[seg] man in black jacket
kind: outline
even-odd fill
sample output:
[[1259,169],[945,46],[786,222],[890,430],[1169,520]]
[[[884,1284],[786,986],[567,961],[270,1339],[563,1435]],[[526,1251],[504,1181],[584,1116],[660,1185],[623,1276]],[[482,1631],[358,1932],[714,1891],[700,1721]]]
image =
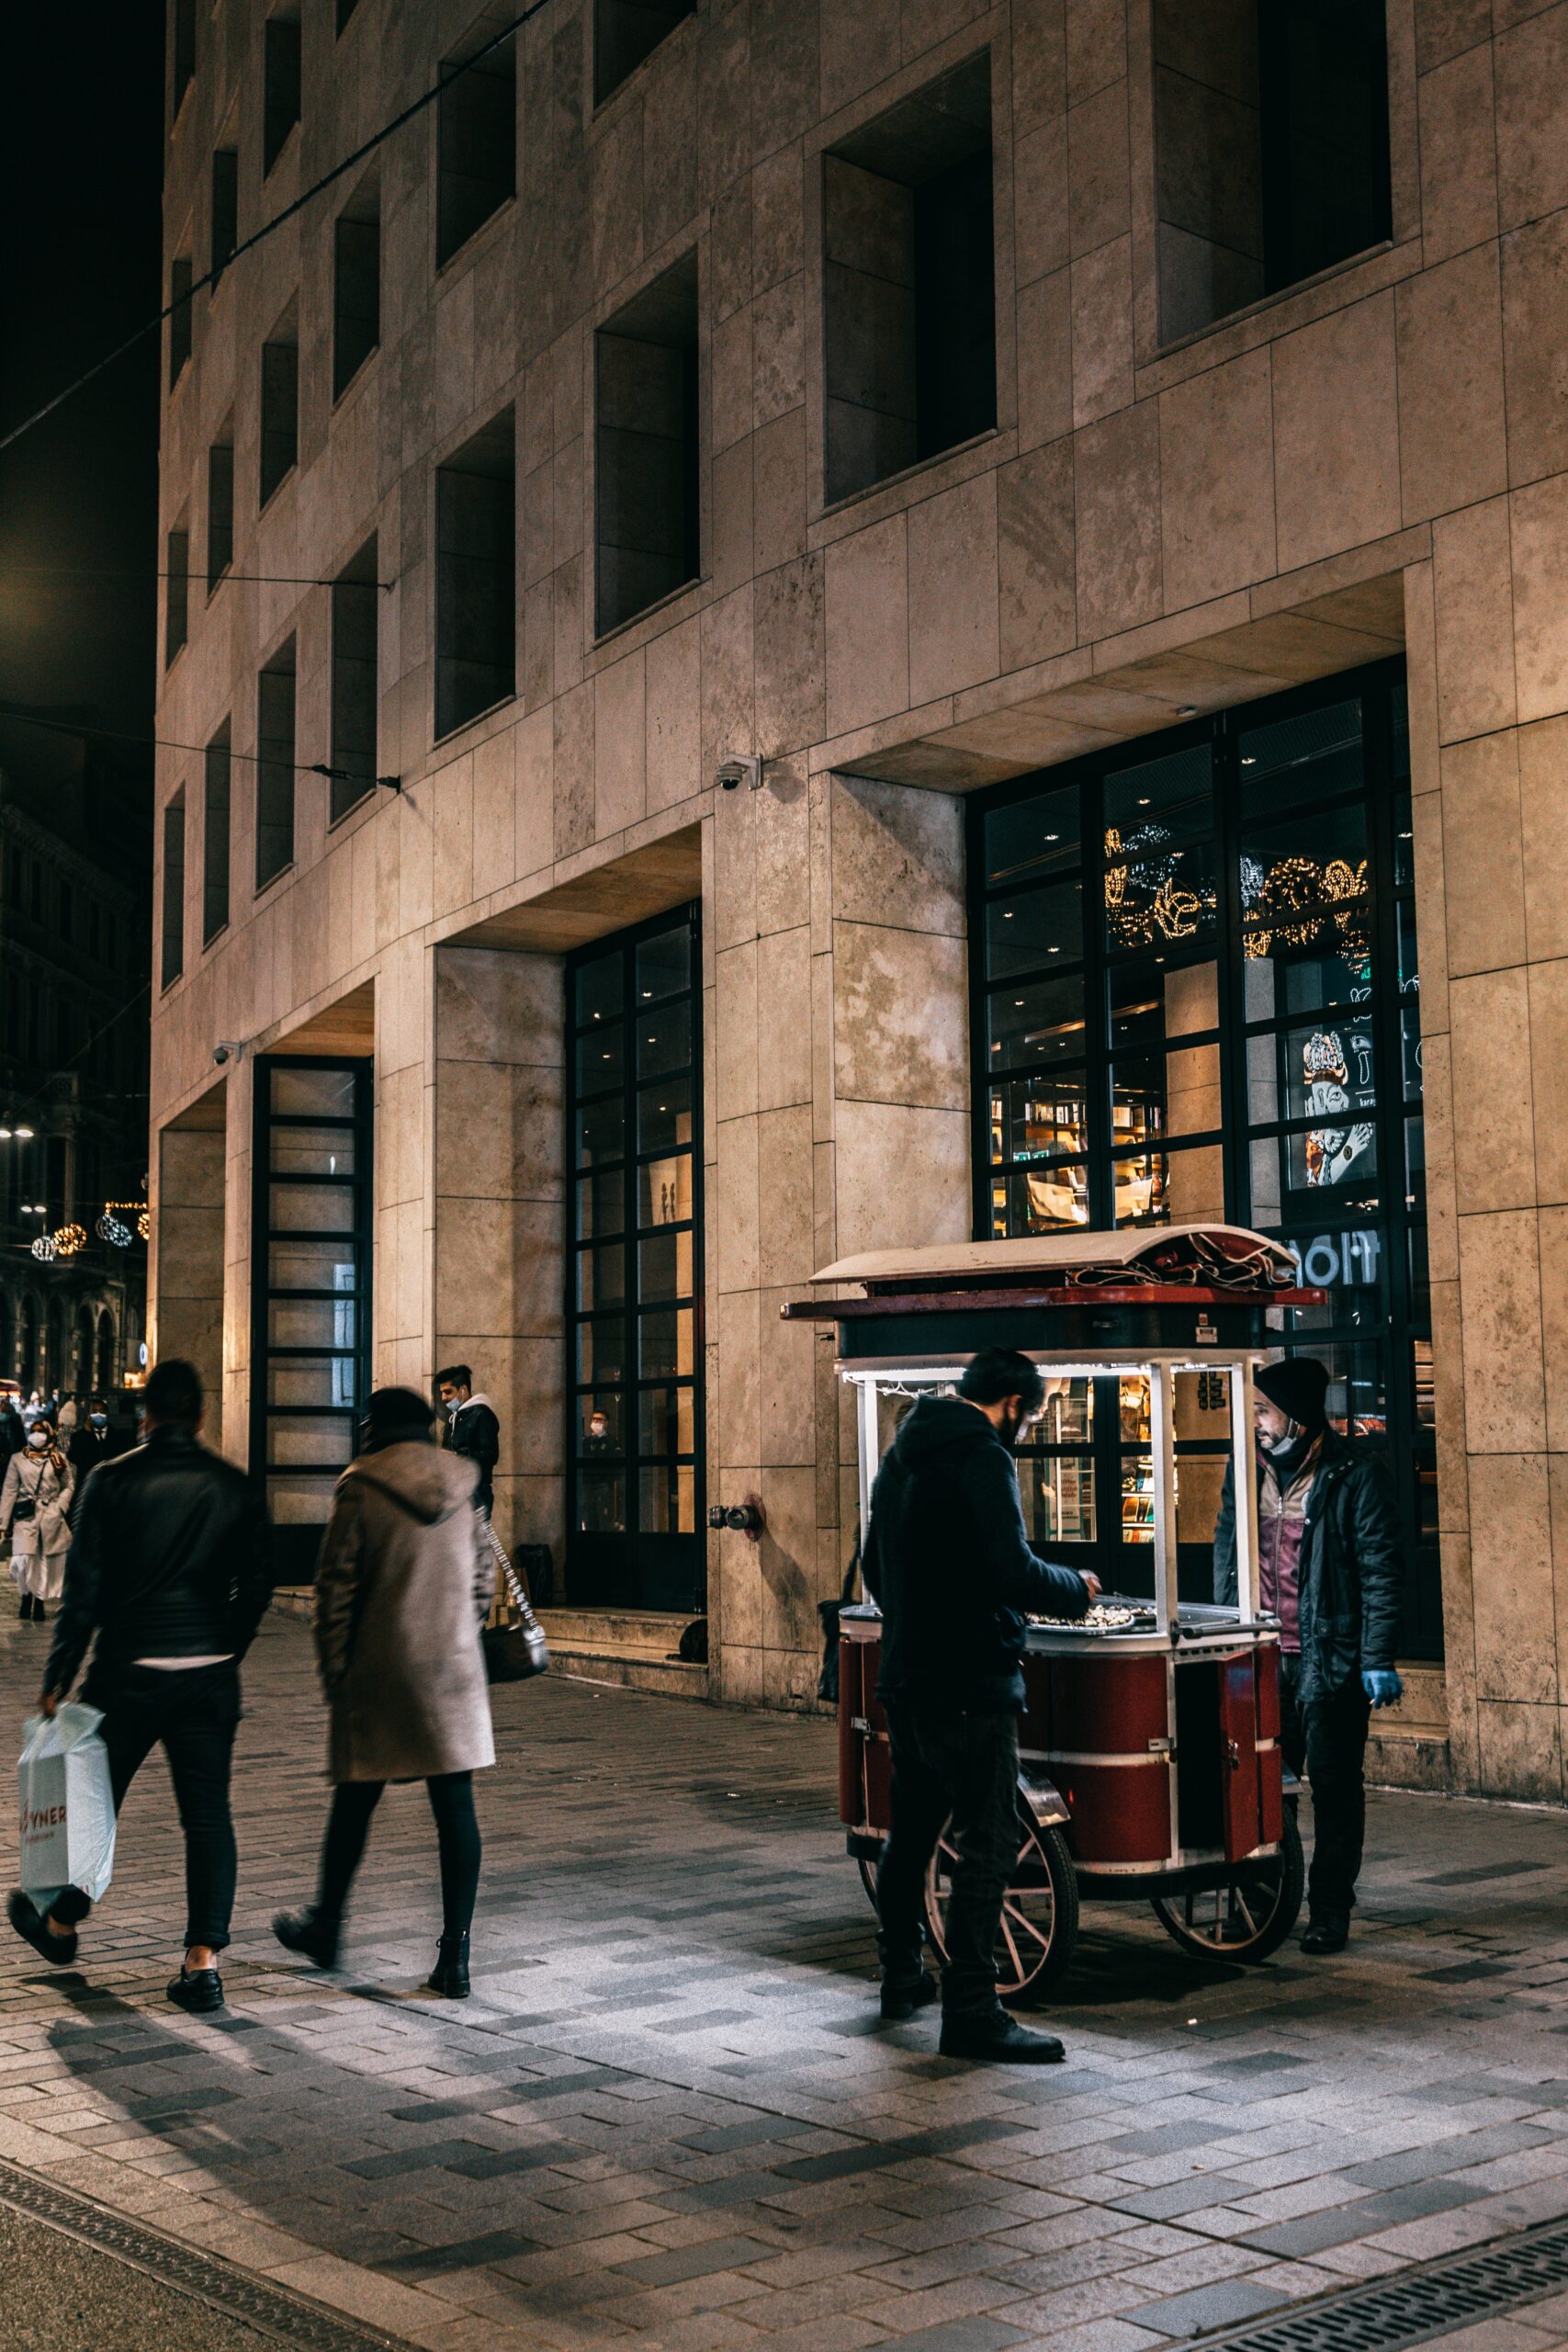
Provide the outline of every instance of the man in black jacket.
[[892,1753],[892,1824],[878,1870],[883,2017],[901,2020],[935,1997],[937,1987],[920,1964],[926,1871],[945,1824],[955,1851],[942,1986],[942,2052],[975,2058],[1049,2064],[1064,2056],[1059,2040],[1018,2027],[997,2000],[995,1949],[1008,1879],[1019,1849],[1017,1716],[1024,1702],[1025,1612],[1080,1618],[1100,1588],[1094,1576],[1043,1562],[1029,1545],[1012,1452],[1042,1409],[1044,1389],[1038,1368],[1021,1353],[988,1348],[970,1361],[955,1396],[918,1398],[878,1470],[862,1562],[863,1585],[884,1612],[879,1693],[886,1713]]
[[500,1423],[488,1396],[473,1394],[471,1367],[456,1363],[440,1370],[435,1376],[436,1392],[446,1419],[442,1442],[445,1448],[475,1461],[479,1468],[479,1482],[475,1491],[475,1507],[489,1516],[493,1507],[493,1476],[499,1459]]
[[110,1423],[106,1397],[94,1396],[69,1441],[68,1458],[74,1476],[74,1490],[69,1517],[73,1532],[79,1518],[87,1478],[94,1468],[106,1462],[117,1459],[128,1449],[126,1439]]
[[[1295,1357],[1266,1366],[1257,1374],[1254,1414],[1258,1460],[1261,1607],[1280,1619],[1281,1749],[1288,1769],[1310,1781],[1315,1834],[1302,1951],[1320,1955],[1341,1951],[1348,1940],[1365,1829],[1364,1755],[1371,1709],[1398,1702],[1404,1691],[1394,1663],[1401,1616],[1403,1559],[1393,1493],[1381,1456],[1342,1439],[1326,1419],[1327,1367],[1314,1358]],[[1228,1471],[1213,1547],[1216,1600],[1235,1606],[1238,1589],[1234,1485]]]
[[[100,1711],[117,1812],[133,1776],[154,1745],[164,1747],[186,1840],[187,1910],[185,1961],[167,1988],[170,1999],[193,2014],[216,2010],[223,2002],[217,1957],[227,1943],[236,1882],[236,1850],[228,1794],[231,1753],[241,1711],[239,1668],[271,1595],[269,1531],[263,1496],[247,1477],[197,1442],[204,1399],[194,1366],[173,1358],[153,1368],[145,1385],[144,1443],[92,1473],[76,1528],[39,1707],[51,1717],[94,1645],[82,1699]],[[43,1917],[20,1889],[9,1898],[8,1916],[16,1931],[52,1963],[67,1964],[76,1957],[78,1926],[92,1906],[84,1893],[68,1887]]]

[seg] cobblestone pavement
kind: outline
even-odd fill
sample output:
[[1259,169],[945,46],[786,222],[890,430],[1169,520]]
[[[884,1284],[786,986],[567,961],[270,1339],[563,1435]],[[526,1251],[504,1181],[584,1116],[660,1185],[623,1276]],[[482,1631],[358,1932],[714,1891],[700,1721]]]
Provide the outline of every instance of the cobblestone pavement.
[[[118,1879],[72,1973],[51,1973],[18,1944],[0,1967],[0,2155],[434,2352],[610,2346],[682,2352],[848,2352],[886,2342],[933,2352],[1139,2352],[1568,2212],[1568,1839],[1561,1815],[1392,1794],[1374,1801],[1363,1910],[1348,1955],[1245,1972],[1189,1962],[1146,1913],[1088,1908],[1079,1962],[1055,2015],[1071,2063],[1040,2075],[940,2060],[931,2018],[886,2030],[874,2020],[872,1918],[834,1819],[832,1727],[821,1721],[739,1714],[548,1678],[496,1693],[501,1766],[481,1783],[487,1853],[469,2004],[421,1996],[437,1927],[433,1837],[422,1791],[389,1792],[376,1825],[343,1973],[323,1978],[282,1955],[266,1930],[273,1909],[306,1895],[323,1810],[322,1737],[303,1627],[270,1619],[250,1661],[237,1792],[243,1879],[226,2015],[215,2025],[181,2017],[162,1997],[181,1922],[180,1858],[162,1764],[149,1766],[125,1808]],[[1568,2339],[1568,2297],[1445,2341],[1477,2352],[1537,2352]],[[0,1703],[13,1732],[32,1692],[44,1637],[11,1623],[0,1630]]]

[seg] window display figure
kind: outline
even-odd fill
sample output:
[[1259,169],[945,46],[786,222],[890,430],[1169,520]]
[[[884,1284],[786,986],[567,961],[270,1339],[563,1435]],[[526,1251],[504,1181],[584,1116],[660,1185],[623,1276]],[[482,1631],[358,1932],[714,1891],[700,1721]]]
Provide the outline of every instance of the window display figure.
[[621,1485],[611,1464],[620,1457],[620,1447],[611,1430],[608,1416],[602,1408],[592,1407],[585,1420],[579,1453],[584,1465],[579,1517],[580,1532],[591,1533],[619,1533],[624,1532],[624,1511],[616,1506]]
[[[1396,1507],[1382,1456],[1345,1439],[1326,1420],[1327,1366],[1302,1355],[1263,1366],[1254,1376],[1261,1607],[1280,1619],[1281,1744],[1286,1768],[1310,1782],[1316,1836],[1308,1883],[1309,1922],[1300,1939],[1303,1954],[1336,1953],[1347,1944],[1366,1826],[1363,1761],[1371,1708],[1399,1703],[1404,1687],[1394,1666],[1404,1575]],[[1228,1465],[1214,1542],[1214,1596],[1221,1605],[1235,1606],[1238,1589],[1234,1470]]]
[[[1348,1072],[1339,1032],[1319,1030],[1310,1037],[1303,1050],[1303,1108],[1309,1115],[1325,1115],[1347,1112],[1354,1106],[1347,1086]],[[1357,1123],[1347,1127],[1325,1127],[1309,1131],[1304,1139],[1307,1186],[1321,1189],[1341,1182],[1371,1144],[1374,1131],[1371,1123]]]

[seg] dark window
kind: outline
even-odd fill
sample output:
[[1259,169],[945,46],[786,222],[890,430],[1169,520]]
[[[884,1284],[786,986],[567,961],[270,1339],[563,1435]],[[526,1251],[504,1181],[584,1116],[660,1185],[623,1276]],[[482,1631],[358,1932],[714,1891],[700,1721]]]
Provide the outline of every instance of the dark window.
[[[1410,1577],[1403,1645],[1408,1655],[1437,1656],[1441,1641],[1409,761],[1402,668],[1387,664],[1032,778],[971,807],[978,1230],[990,1237],[1221,1220],[1273,1233],[1327,1305],[1283,1317],[1279,1343],[1322,1356],[1331,1368],[1330,1412],[1355,1435],[1384,1447],[1400,1492]],[[1082,1384],[1074,1433],[1058,1442],[1078,1463],[1073,1527],[1042,1499],[1035,1540],[1089,1542],[1109,1589],[1147,1591],[1147,1482],[1146,1399],[1114,1382]],[[1182,1487],[1182,1593],[1204,1599],[1213,1532],[1211,1471],[1196,1469]]]
[[1382,11],[1359,0],[1246,0],[1240,6],[1193,7],[1189,0],[1156,0],[1153,16],[1160,333],[1169,342],[1370,248],[1392,234],[1386,48]]
[[260,1058],[256,1064],[254,1155],[250,1466],[265,1482],[273,1521],[276,1573],[284,1585],[310,1585],[336,1481],[355,1451],[355,1426],[369,1390],[371,1074],[368,1059]]
[[264,28],[264,83],[263,164],[264,177],[274,167],[290,133],[301,118],[301,28],[299,17],[279,14],[267,17]]
[[261,347],[260,503],[264,507],[298,461],[299,355],[297,337],[291,328]]
[[516,109],[515,40],[508,40],[469,66],[451,59],[441,68],[444,85],[437,102],[436,264],[443,266],[516,191]]
[[515,621],[514,424],[509,409],[436,469],[436,529],[437,533],[435,733],[438,740],[515,692]]
[[296,680],[294,641],[290,639],[258,675],[255,816],[256,888],[258,891],[292,863],[294,855],[296,750]]
[[336,771],[330,786],[330,821],[336,822],[373,787],[377,773],[378,682],[378,626],[380,593],[378,583],[377,540],[372,537],[333,582],[332,591],[331,766]]
[[209,451],[208,489],[207,586],[209,594],[233,561],[233,533],[234,454],[231,439],[212,444]]
[[59,921],[60,935],[62,942],[69,944],[73,935],[74,899],[72,886],[67,882],[62,880],[59,890]]
[[996,380],[990,74],[988,51],[858,132],[824,157],[824,324],[827,406],[826,493],[829,501],[850,495],[996,425]]
[[357,0],[335,0],[335,34],[340,37],[344,31],[355,10]]
[[172,262],[170,273],[169,380],[171,388],[175,384],[192,355],[192,266],[189,257],[177,257]]
[[174,0],[172,22],[173,108],[177,116],[185,94],[194,78],[196,68],[196,0]]
[[702,1237],[698,911],[694,906],[595,944],[571,958],[568,967],[569,1118],[574,1162],[567,1312],[573,1358],[569,1378],[569,1597],[574,1603],[686,1611],[703,1607]]
[[598,332],[595,338],[596,463],[596,627],[603,635],[700,574],[700,547],[696,261],[694,254],[682,261]]
[[380,237],[378,211],[371,209],[338,218],[334,230],[333,390],[334,401],[340,397],[380,340],[379,283]]
[[204,765],[204,813],[202,894],[204,946],[227,926],[230,915],[230,875],[231,765],[230,729],[227,722],[206,749]]
[[231,148],[215,150],[212,157],[210,207],[210,266],[215,277],[231,258],[238,242],[238,153]]
[[189,531],[183,526],[167,533],[165,569],[165,666],[170,664],[187,640]]
[[594,17],[594,103],[603,103],[683,19],[694,13],[694,0],[596,0]]
[[183,788],[166,804],[164,814],[163,842],[162,939],[161,984],[165,989],[180,977],[183,970],[185,880],[185,797]]

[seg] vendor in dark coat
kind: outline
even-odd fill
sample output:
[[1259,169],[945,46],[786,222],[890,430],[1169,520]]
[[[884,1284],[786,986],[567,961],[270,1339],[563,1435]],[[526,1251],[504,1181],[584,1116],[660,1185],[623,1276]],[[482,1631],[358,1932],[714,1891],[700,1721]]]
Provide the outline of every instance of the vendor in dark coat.
[[972,1359],[953,1396],[919,1396],[885,1457],[875,1482],[862,1560],[863,1582],[884,1613],[879,1694],[887,1714],[892,1762],[892,1827],[878,1867],[883,2017],[901,2020],[936,1996],[937,1987],[920,1965],[925,1874],[945,1823],[955,1851],[942,1982],[942,2052],[950,2055],[1039,2063],[1061,2059],[1061,2042],[1016,2025],[996,1997],[995,1949],[1005,1891],[1019,1849],[1017,1716],[1022,1707],[1026,1611],[1077,1620],[1100,1589],[1092,1576],[1046,1563],[1032,1551],[1024,1525],[1013,1453],[1043,1406],[1043,1380],[1028,1357],[991,1348]]
[[[1319,1360],[1299,1356],[1266,1366],[1255,1377],[1261,1607],[1280,1619],[1282,1751],[1287,1769],[1308,1779],[1314,1804],[1314,1846],[1308,1884],[1309,1922],[1300,1940],[1303,1953],[1325,1954],[1344,1949],[1361,1862],[1365,1828],[1364,1754],[1371,1707],[1398,1703],[1404,1689],[1394,1665],[1401,1614],[1403,1556],[1394,1497],[1382,1455],[1341,1438],[1325,1419],[1328,1370]],[[1235,1606],[1238,1589],[1234,1481],[1228,1470],[1213,1547],[1215,1600]]]

